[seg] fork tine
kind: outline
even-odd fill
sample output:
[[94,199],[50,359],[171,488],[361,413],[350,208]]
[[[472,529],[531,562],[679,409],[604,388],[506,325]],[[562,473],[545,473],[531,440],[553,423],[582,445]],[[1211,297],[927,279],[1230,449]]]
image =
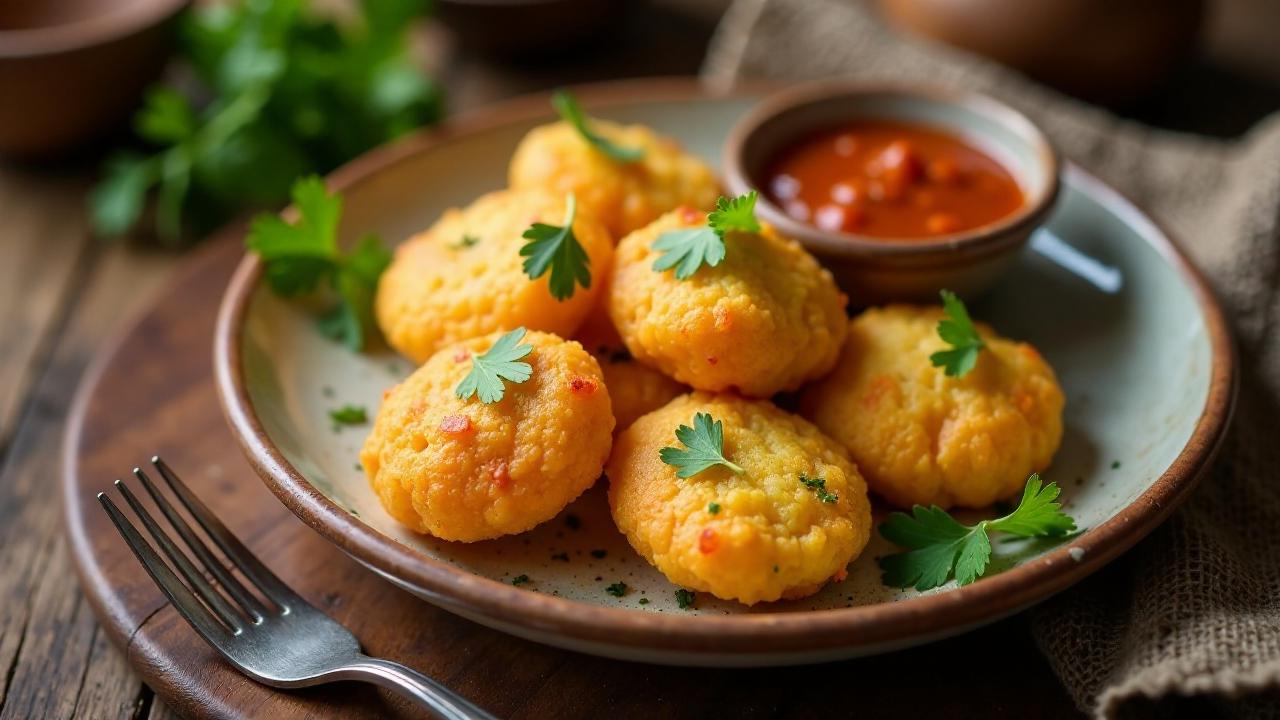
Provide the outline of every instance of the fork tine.
[[205,640],[217,647],[230,641],[229,633],[209,612],[184,584],[179,580],[105,493],[99,492],[97,497],[114,524],[135,555],[172,604]]
[[243,619],[201,574],[188,558],[159,526],[146,509],[128,487],[118,478],[114,484],[153,539],[177,570],[177,572],[214,613],[233,633],[237,633],[242,629]]
[[182,538],[185,544],[194,552],[206,569],[210,571],[221,585],[240,606],[249,614],[250,620],[256,623],[261,621],[266,614],[266,610],[262,605],[225,567],[213,554],[208,547],[194,532],[189,524],[182,518],[145,473],[139,468],[134,468],[134,474],[172,526]]
[[208,536],[214,540],[228,560],[232,563],[265,595],[282,608],[282,612],[288,613],[291,604],[306,604],[303,600],[272,572],[262,564],[188,488],[159,456],[153,456],[152,462],[171,489]]

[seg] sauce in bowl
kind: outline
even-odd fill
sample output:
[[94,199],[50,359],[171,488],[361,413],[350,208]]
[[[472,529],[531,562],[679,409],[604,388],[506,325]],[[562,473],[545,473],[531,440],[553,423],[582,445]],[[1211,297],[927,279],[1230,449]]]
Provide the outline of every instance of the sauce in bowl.
[[887,239],[928,238],[969,230],[993,223],[1015,212],[1024,205],[1023,192],[1011,173],[992,157],[955,136],[933,128],[898,122],[860,121],[814,133],[783,151],[768,172],[766,195],[792,218],[826,230]]

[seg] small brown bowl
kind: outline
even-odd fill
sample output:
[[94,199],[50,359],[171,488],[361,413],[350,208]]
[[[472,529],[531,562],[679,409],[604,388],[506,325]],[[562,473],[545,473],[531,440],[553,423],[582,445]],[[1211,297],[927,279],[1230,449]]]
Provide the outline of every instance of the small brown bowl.
[[171,46],[171,21],[191,0],[20,0],[0,4],[0,155],[31,159],[70,150],[122,127],[139,102],[144,88],[161,74]]
[[1019,210],[991,224],[950,234],[920,238],[884,238],[825,230],[793,219],[762,193],[757,204],[757,214],[784,234],[800,241],[832,271],[855,305],[902,301],[935,300],[943,287],[967,297],[981,292],[995,282],[1051,211],[1058,193],[1060,163],[1056,152],[1041,131],[1022,114],[989,97],[939,88],[870,85],[839,81],[824,81],[787,90],[766,98],[732,128],[724,152],[726,184],[735,195],[766,186],[768,169],[779,153],[807,134],[846,122],[865,119],[899,121],[943,129],[990,154],[1009,170],[1022,189],[1026,201]]

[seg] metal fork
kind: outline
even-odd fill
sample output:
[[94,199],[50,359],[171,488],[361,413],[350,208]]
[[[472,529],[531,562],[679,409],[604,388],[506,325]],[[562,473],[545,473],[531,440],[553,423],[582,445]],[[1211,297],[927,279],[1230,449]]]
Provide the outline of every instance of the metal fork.
[[159,525],[129,488],[118,478],[114,484],[179,575],[167,565],[105,492],[96,496],[137,558],[179,612],[209,644],[242,673],[266,685],[283,688],[305,687],[343,680],[365,681],[396,691],[446,720],[493,720],[493,716],[432,679],[406,666],[361,654],[359,642],[351,632],[300,597],[261,563],[215,516],[158,456],[151,461],[170,489],[229,562],[259,595],[255,595],[219,560],[139,467],[132,471],[178,535],[211,576],[209,580]]

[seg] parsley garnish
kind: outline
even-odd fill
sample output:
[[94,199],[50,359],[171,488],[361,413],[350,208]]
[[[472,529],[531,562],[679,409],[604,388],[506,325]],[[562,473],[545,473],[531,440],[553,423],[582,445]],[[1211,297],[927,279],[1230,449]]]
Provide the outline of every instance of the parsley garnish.
[[622,597],[626,594],[628,587],[624,582],[617,582],[608,586],[605,591],[610,595],[616,597]]
[[677,467],[677,478],[687,478],[719,464],[738,474],[742,474],[744,469],[728,460],[723,453],[723,427],[721,421],[714,421],[708,413],[696,413],[693,427],[680,425],[675,432],[677,438],[686,448],[664,447],[658,452],[663,463]]
[[694,592],[682,588],[675,591],[675,595],[679,609],[688,609],[694,605],[696,597]]
[[801,483],[815,493],[820,502],[827,504],[835,504],[838,500],[838,495],[827,490],[825,486],[825,478],[819,477],[810,477],[805,473],[801,472],[798,477]]
[[319,321],[320,328],[328,336],[340,340],[354,351],[360,350],[374,326],[372,315],[373,296],[380,276],[390,262],[391,256],[374,234],[361,236],[350,252],[342,253],[337,244],[337,226],[342,213],[341,196],[328,194],[321,179],[313,175],[299,180],[293,185],[292,198],[300,218],[291,225],[275,214],[261,214],[254,219],[246,242],[247,248],[259,255],[265,265],[265,278],[274,291],[283,296],[295,296],[316,290],[322,281],[327,281],[339,297],[339,304]]
[[898,588],[915,587],[919,592],[940,586],[954,575],[958,585],[970,584],[985,572],[992,550],[987,530],[1003,532],[1020,537],[1059,537],[1075,530],[1074,520],[1063,512],[1057,498],[1061,490],[1054,482],[1042,487],[1040,476],[1033,473],[1028,479],[1020,504],[1009,515],[993,520],[984,520],[973,526],[962,525],[939,507],[914,505],[911,515],[896,511],[879,527],[880,535],[909,551],[878,558],[884,584]]
[[636,162],[643,157],[643,149],[622,147],[593,131],[589,126],[589,120],[573,95],[566,90],[560,89],[553,94],[551,102],[558,114],[578,132],[580,136],[596,149],[616,161],[626,163]]
[[721,511],[721,506],[715,502],[710,502],[706,511],[710,514],[717,514]]
[[754,214],[757,194],[754,190],[735,198],[719,197],[715,210],[708,214],[707,226],[699,228],[689,228],[664,232],[654,244],[653,248],[664,253],[653,264],[654,271],[662,272],[675,267],[675,278],[682,280],[692,276],[703,264],[715,268],[726,255],[725,234],[730,231],[757,232],[761,230]]
[[306,2],[199,3],[183,16],[177,51],[189,71],[180,83],[152,87],[134,119],[134,130],[152,149],[145,155],[126,151],[111,157],[90,200],[90,217],[98,234],[119,235],[137,225],[153,194],[156,233],[166,240],[177,240],[186,228],[193,237],[243,210],[276,205],[286,198],[293,179],[310,172],[327,172],[364,151],[437,119],[442,111],[438,89],[421,71],[408,43],[411,26],[423,13],[424,0],[369,0],[349,4],[351,11],[335,22],[336,13],[318,12]]
[[480,241],[479,237],[469,234],[463,234],[459,240],[453,243],[448,244],[448,248],[457,250],[469,248],[477,245]]
[[582,246],[573,234],[572,224],[576,214],[576,198],[571,192],[567,198],[566,214],[561,227],[535,222],[521,235],[530,241],[521,247],[520,255],[526,258],[523,264],[523,271],[532,279],[538,279],[550,269],[549,288],[552,295],[558,300],[565,300],[573,295],[576,283],[585,289],[590,287],[591,279],[588,256]]
[[519,586],[528,583],[530,580],[529,576],[525,574],[522,574],[512,578],[511,583],[514,586]]
[[367,422],[367,413],[365,408],[361,406],[357,406],[348,404],[340,408],[329,411],[330,418],[336,423],[354,425],[362,424]]
[[930,355],[930,361],[934,367],[944,367],[945,374],[949,377],[962,377],[972,370],[976,365],[978,354],[985,346],[962,301],[951,291],[945,289],[940,292],[946,317],[937,324],[937,332],[942,340],[953,347],[949,350],[939,351]]
[[505,392],[504,380],[521,384],[531,376],[532,368],[528,363],[519,360],[532,353],[533,345],[519,344],[527,330],[521,327],[502,335],[486,353],[472,357],[472,369],[456,388],[455,395],[465,401],[475,394],[485,404],[501,401]]

